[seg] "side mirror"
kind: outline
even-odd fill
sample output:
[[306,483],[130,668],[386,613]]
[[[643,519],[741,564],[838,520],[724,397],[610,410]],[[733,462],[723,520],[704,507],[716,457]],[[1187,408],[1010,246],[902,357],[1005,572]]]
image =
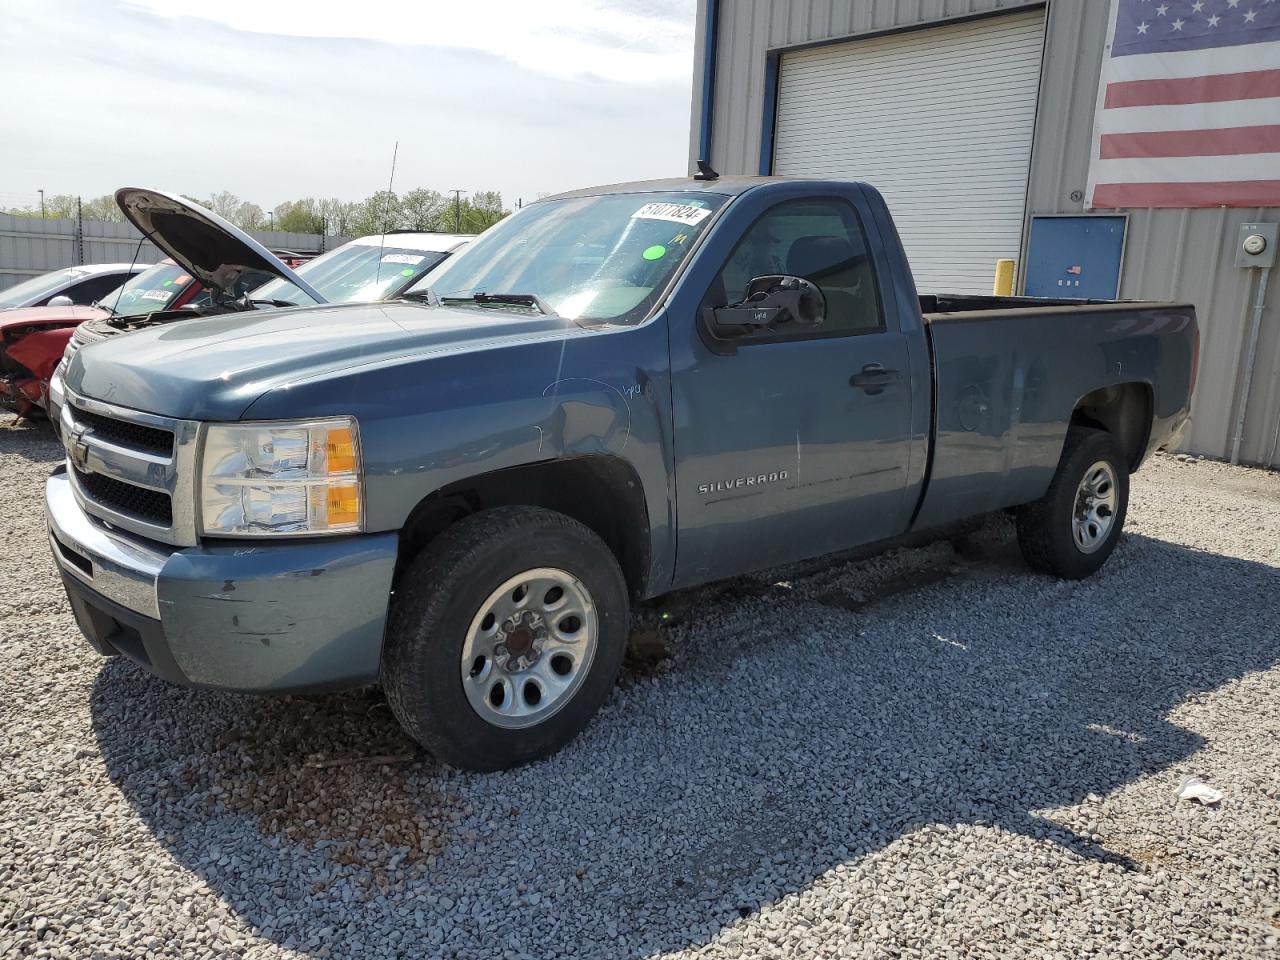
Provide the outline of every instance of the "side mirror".
[[710,309],[712,325],[731,334],[749,334],[757,330],[796,326],[811,327],[820,325],[825,319],[826,299],[818,286],[803,278],[783,275],[769,275],[755,278],[749,282],[742,300],[724,307]]
[[62,307],[73,306],[74,302],[70,296],[64,294],[52,297],[47,303],[47,306],[56,307]]

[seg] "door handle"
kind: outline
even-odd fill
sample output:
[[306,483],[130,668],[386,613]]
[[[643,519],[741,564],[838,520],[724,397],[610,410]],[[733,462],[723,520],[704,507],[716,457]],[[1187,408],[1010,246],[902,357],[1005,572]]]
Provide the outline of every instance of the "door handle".
[[862,368],[861,372],[853,375],[849,379],[850,386],[861,389],[872,395],[882,392],[885,386],[901,379],[899,371],[887,369],[880,363],[869,363]]

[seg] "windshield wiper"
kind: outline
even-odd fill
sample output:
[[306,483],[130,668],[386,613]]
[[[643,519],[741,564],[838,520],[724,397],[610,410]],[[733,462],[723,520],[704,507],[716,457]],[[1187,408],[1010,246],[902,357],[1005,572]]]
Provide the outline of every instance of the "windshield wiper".
[[558,316],[554,309],[541,298],[534,294],[518,293],[503,293],[491,294],[484,292],[477,292],[468,296],[438,298],[441,304],[456,303],[501,304],[508,305],[531,306],[537,308],[542,314],[552,317]]

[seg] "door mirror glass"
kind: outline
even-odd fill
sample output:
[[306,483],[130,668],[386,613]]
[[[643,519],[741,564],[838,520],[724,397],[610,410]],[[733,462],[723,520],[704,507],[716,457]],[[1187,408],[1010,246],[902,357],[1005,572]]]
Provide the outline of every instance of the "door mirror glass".
[[63,294],[51,298],[47,303],[48,306],[55,307],[65,307],[74,305],[74,302],[70,296]]

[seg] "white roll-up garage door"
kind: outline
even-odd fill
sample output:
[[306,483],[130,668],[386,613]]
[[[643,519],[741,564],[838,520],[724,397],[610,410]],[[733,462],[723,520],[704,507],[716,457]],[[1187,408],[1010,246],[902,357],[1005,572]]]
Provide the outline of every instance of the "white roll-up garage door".
[[853,178],[871,183],[883,193],[894,215],[921,292],[990,292],[996,259],[1019,257],[1041,62],[1045,15],[1039,10],[786,53],[780,64],[775,142],[775,174]]

